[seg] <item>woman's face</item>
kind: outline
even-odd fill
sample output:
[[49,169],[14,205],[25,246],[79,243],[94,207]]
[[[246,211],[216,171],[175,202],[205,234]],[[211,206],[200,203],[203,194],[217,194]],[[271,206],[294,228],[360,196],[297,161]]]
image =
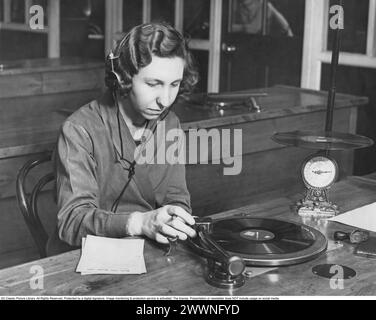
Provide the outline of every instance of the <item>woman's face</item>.
[[156,119],[164,110],[172,105],[175,100],[179,90],[180,84],[183,78],[184,66],[184,61],[181,57],[163,58],[153,56],[150,64],[143,68],[141,68],[137,74],[132,77],[132,88],[129,95],[133,110],[145,119],[150,120]]

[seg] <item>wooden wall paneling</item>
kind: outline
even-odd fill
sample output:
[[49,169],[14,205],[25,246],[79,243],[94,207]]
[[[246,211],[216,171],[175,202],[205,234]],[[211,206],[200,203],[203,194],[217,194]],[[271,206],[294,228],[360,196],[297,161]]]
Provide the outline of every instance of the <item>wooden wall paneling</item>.
[[[200,154],[200,145],[197,146],[197,159],[206,158],[213,160],[218,160],[218,153],[222,157],[221,149],[226,148],[230,148],[232,156],[233,152],[234,130],[241,130],[242,134],[242,154],[245,154],[280,148],[284,146],[274,142],[271,138],[274,133],[279,132],[285,132],[297,130],[322,130],[325,122],[325,113],[321,111],[309,113],[293,115],[288,117],[281,117],[243,123],[244,124],[227,125],[214,128],[219,130],[219,136],[222,137],[222,130],[230,130],[231,135],[229,140],[214,140],[218,143],[213,144],[212,139],[209,139],[209,148],[204,150],[205,154]],[[340,109],[336,110],[334,128],[336,131],[347,132],[353,130],[353,123],[349,123],[349,118],[356,117],[356,108],[351,109]],[[189,159],[189,147],[190,136],[189,129],[185,129],[187,149],[186,152],[186,158]],[[209,134],[212,128],[206,128]],[[193,140],[197,135],[192,135]],[[197,139],[198,142],[202,141]]]
[[86,90],[90,90],[99,89],[103,88],[104,84],[103,77],[104,79],[104,71],[101,69],[91,69],[84,72],[82,70],[72,71],[67,71],[56,73],[50,72],[43,74],[42,90],[43,94],[47,94],[59,92],[68,92]]
[[[240,175],[228,176],[223,175],[224,164],[190,165],[186,165],[186,176],[188,188],[191,194],[191,200],[194,214],[201,216],[219,212],[225,210],[232,209],[252,202],[253,198],[265,193],[273,191],[278,194],[285,195],[299,191],[304,192],[304,186],[300,177],[300,169],[303,162],[308,156],[314,153],[314,150],[310,150],[291,147],[284,147],[282,148],[243,155],[242,164],[242,170]],[[350,174],[353,166],[349,167],[346,160],[348,155],[346,152],[336,152],[331,155],[338,161],[341,172],[340,175],[341,179]]]
[[13,74],[6,74],[0,75],[0,98],[30,96],[55,93],[100,89],[104,88],[104,69],[102,65],[100,65],[93,67],[84,66],[80,68],[73,64],[70,69],[69,66],[63,66],[61,70],[55,70],[43,71],[43,67],[35,67],[35,71],[26,70],[26,72],[19,72],[16,69]]
[[93,100],[101,94],[100,90],[96,90],[59,93],[46,95],[11,98],[6,98],[0,99],[0,119],[1,123],[0,130],[0,158],[4,158],[41,152],[49,148],[55,143],[59,127],[68,115],[83,105]]
[[29,74],[27,75],[18,75],[0,76],[0,98],[33,95],[37,95],[42,93],[41,83],[42,81],[42,74]]
[[[237,176],[223,176],[224,162],[230,163],[229,159],[220,159],[222,164],[187,164],[187,183],[191,194],[194,211],[196,215],[206,215],[237,207],[249,203],[254,196],[267,192],[281,190],[282,194],[292,192],[303,187],[300,176],[300,167],[306,157],[317,151],[293,147],[285,147],[274,142],[270,138],[274,132],[278,132],[298,130],[321,130],[325,115],[324,111],[288,117],[271,119],[230,126],[232,128],[242,128],[242,140],[243,144],[242,151],[242,172]],[[353,151],[341,151],[330,153],[339,162],[340,179],[353,173]],[[351,131],[355,108],[337,110],[334,128],[339,131],[344,132]],[[231,157],[234,155],[233,140],[230,140]],[[209,159],[216,160],[212,155],[211,150],[208,150]],[[214,154],[221,154],[221,150],[214,150]],[[221,148],[218,145],[212,147]],[[209,149],[213,146],[209,145]]]

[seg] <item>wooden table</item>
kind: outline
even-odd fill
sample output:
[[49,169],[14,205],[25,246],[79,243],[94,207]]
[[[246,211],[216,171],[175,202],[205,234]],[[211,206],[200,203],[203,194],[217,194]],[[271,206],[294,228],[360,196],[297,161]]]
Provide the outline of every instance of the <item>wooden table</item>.
[[[74,271],[78,262],[80,254],[79,250],[17,266],[6,269],[0,270],[0,295],[61,295],[68,296],[75,295],[140,296],[227,296],[231,295],[244,296],[289,296],[300,295],[304,296],[329,295],[341,296],[346,295],[376,295],[376,260],[364,258],[353,255],[354,245],[344,243],[342,247],[326,252],[315,260],[296,265],[271,269],[266,272],[246,280],[245,285],[231,292],[225,289],[219,289],[206,283],[204,277],[206,261],[180,245],[170,261],[164,255],[164,248],[150,241],[146,241],[144,254],[146,263],[147,273],[142,275],[90,275],[82,276]],[[331,190],[331,199],[339,205],[342,212],[376,201],[376,180],[369,178],[350,177],[338,183]],[[215,218],[243,214],[260,217],[276,217],[298,222],[302,222],[301,218],[290,210],[290,206],[302,195],[297,195],[289,198],[272,198],[256,204],[215,215]],[[312,273],[312,266],[325,263],[343,265],[356,270],[356,277],[344,281],[343,289],[331,289],[329,279],[320,277]],[[336,223],[320,220],[319,222],[305,221],[309,225],[318,229],[328,238],[329,246],[333,244],[332,237],[334,230],[340,230],[349,231],[353,228]],[[30,289],[30,281],[33,276],[32,270],[33,266],[42,267],[44,272],[44,289]]]

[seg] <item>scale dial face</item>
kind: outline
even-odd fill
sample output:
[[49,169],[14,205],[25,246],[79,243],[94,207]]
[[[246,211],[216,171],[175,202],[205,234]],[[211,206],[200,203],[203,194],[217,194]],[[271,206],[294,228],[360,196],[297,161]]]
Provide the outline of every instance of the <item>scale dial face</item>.
[[323,156],[314,156],[309,159],[303,164],[302,173],[303,179],[306,185],[314,189],[318,189],[327,188],[334,183],[337,177],[338,171],[338,167],[335,161],[327,157]]

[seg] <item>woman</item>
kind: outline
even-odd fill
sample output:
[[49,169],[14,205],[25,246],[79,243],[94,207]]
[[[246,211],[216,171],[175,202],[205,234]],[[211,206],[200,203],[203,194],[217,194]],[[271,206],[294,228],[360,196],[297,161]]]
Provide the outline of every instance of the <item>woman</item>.
[[168,243],[168,239],[177,237],[182,240],[195,236],[195,232],[191,227],[194,223],[191,213],[190,196],[186,186],[184,164],[137,164],[137,158],[142,151],[143,145],[151,141],[155,141],[156,151],[165,137],[151,137],[162,124],[165,131],[180,128],[179,120],[170,109],[178,94],[191,90],[197,81],[197,75],[185,41],[181,34],[169,25],[161,23],[151,23],[137,26],[130,31],[108,57],[106,63],[106,83],[108,90],[101,99],[85,105],[68,118],[64,124],[58,141],[56,156],[57,190],[58,206],[58,237],[70,246],[57,245],[57,235],[49,243],[49,255],[66,250],[72,246],[80,246],[82,238],[89,234],[109,237],[146,236],[161,243]]

